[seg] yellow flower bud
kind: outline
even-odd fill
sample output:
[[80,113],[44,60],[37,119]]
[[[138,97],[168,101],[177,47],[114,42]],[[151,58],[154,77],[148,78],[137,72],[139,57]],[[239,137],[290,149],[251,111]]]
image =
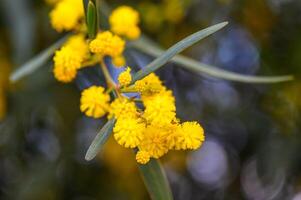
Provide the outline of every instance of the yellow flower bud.
[[145,124],[140,120],[137,118],[123,117],[118,119],[113,130],[115,139],[118,143],[126,148],[134,148],[138,146],[142,140],[143,138],[143,133],[145,128]]
[[91,42],[89,46],[91,52],[99,54],[103,56],[108,56],[115,57],[119,56],[123,53],[125,46],[125,41],[120,38],[119,36],[115,35],[108,31],[106,31],[104,32],[98,33],[97,37],[93,40]]
[[99,118],[105,115],[109,109],[109,106],[110,96],[104,92],[104,88],[100,86],[93,86],[87,89],[86,89],[82,92],[80,102],[81,102],[80,109],[83,112],[88,116],[90,117]]
[[76,77],[77,69],[80,68],[82,60],[81,56],[71,48],[67,46],[66,46],[59,49],[61,50],[56,51],[55,55],[53,59],[54,61],[54,67],[53,72],[56,79],[60,81],[65,83],[70,82]]
[[150,158],[150,154],[146,151],[138,151],[136,155],[136,161],[141,164],[145,164],[149,162]]
[[69,31],[76,28],[80,20],[84,17],[84,13],[83,2],[82,0],[63,0],[58,2],[55,6],[55,7],[50,13],[51,24],[54,29],[59,32],[65,31]]
[[205,140],[204,131],[200,124],[196,122],[184,122],[179,130],[178,141],[179,141],[176,146],[176,149],[180,149],[184,150],[189,149],[194,150],[200,147],[204,141]]
[[126,70],[119,74],[118,80],[120,85],[122,86],[126,86],[130,84],[132,80],[132,77],[130,71],[131,73],[131,69],[128,67]]
[[128,37],[130,39],[137,39],[140,35],[140,30],[138,26],[139,20],[139,13],[135,10],[132,8],[128,6],[121,6],[113,10],[113,11],[109,18],[111,29],[114,33],[119,35]]

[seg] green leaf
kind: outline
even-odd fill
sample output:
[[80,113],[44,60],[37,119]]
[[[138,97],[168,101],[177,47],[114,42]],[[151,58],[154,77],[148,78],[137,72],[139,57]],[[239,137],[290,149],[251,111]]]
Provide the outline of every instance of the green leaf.
[[152,200],[171,200],[173,199],[171,191],[164,171],[159,161],[155,159],[151,159],[148,163],[144,165],[138,164],[138,166],[142,176],[144,182],[150,195]]
[[98,22],[97,11],[96,2],[91,0],[88,2],[86,18],[87,20],[87,26],[89,38],[91,39],[95,38],[98,30]]
[[116,121],[116,119],[114,118],[112,118],[105,124],[96,136],[90,146],[85,156],[85,159],[88,161],[92,160],[98,153],[102,147],[108,139],[111,134]]
[[32,73],[45,64],[57,49],[66,41],[69,36],[70,35],[67,35],[56,42],[46,49],[41,52],[33,58],[21,66],[19,67],[11,74],[10,79],[11,82],[15,82],[28,75]]
[[[234,81],[249,83],[275,83],[280,82],[289,81],[294,79],[294,77],[290,75],[276,76],[260,76],[242,75],[237,73],[231,72],[209,65],[202,63],[188,57],[180,55],[177,55],[170,60],[175,63],[180,65],[179,66],[200,74],[207,75],[218,78]],[[147,38],[143,37],[138,40],[131,43],[131,47],[132,46],[143,52],[153,56],[158,57],[164,53],[164,50],[161,49],[155,44]]]
[[161,67],[177,54],[194,44],[202,39],[203,39],[210,35],[219,30],[228,24],[228,22],[223,22],[197,32],[185,38],[171,47],[165,52],[149,64],[144,68],[137,72],[133,77],[132,83],[143,78],[149,74],[155,71]]

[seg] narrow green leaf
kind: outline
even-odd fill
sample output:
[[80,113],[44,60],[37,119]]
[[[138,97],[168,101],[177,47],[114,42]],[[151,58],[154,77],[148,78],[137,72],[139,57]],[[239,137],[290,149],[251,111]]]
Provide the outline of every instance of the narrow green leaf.
[[10,79],[11,82],[15,82],[24,77],[32,73],[45,64],[53,54],[55,50],[57,50],[66,40],[69,36],[70,35],[67,35],[56,42],[46,49],[41,52],[37,55],[21,66],[19,67],[11,74]]
[[88,2],[86,18],[87,20],[87,26],[89,38],[91,39],[95,38],[96,35],[98,30],[98,20],[97,13],[96,2],[91,0]]
[[111,134],[116,121],[116,119],[114,118],[112,118],[105,124],[96,136],[90,146],[85,156],[85,159],[88,161],[92,160],[98,153],[102,147],[108,139]]
[[152,200],[171,200],[173,199],[171,191],[164,171],[159,161],[155,159],[151,159],[148,163],[144,165],[138,164],[138,166],[142,176],[144,182],[150,195]]
[[206,38],[208,36],[219,30],[228,24],[228,22],[223,22],[197,32],[185,38],[168,49],[168,50],[158,57],[144,68],[139,71],[133,76],[133,80],[132,83],[133,83],[138,80],[143,78],[161,67],[177,54],[194,44],[202,39]]
[[[294,79],[294,77],[290,75],[276,76],[260,76],[242,75],[234,72],[230,72],[213,66],[202,63],[188,57],[180,55],[177,55],[170,60],[179,65],[179,66],[200,74],[203,74],[222,79],[241,82],[250,83],[275,83],[280,82],[289,81]],[[153,56],[158,57],[164,53],[164,51],[151,41],[144,37],[130,44],[133,46],[133,47],[143,52]]]

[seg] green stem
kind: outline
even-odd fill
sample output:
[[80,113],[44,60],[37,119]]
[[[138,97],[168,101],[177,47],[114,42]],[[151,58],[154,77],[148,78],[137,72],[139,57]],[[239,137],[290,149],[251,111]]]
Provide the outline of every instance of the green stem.
[[84,62],[81,67],[86,67],[96,65],[99,61],[99,57],[95,56],[92,56],[91,59]]
[[125,87],[127,88],[122,88],[119,90],[123,93],[137,93],[138,92],[135,88],[131,87]]
[[112,87],[116,88],[116,85],[111,76],[103,59],[101,59],[100,65],[106,80],[108,87]]
[[107,84],[111,91],[112,90],[113,92],[113,96],[116,98],[121,96],[120,92],[119,91],[118,87],[112,78],[105,63],[103,59],[101,59],[100,65],[106,80]]
[[112,87],[110,88],[105,92],[109,94],[110,93],[114,91],[115,89],[116,88]]

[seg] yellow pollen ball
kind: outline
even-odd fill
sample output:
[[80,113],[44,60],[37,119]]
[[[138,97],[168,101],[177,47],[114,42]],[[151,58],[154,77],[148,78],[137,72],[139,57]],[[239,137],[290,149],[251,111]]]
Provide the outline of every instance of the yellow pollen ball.
[[60,48],[60,50],[56,51],[54,58],[53,57],[54,63],[54,67],[53,72],[56,79],[62,82],[66,83],[72,81],[76,76],[77,69],[81,67],[82,58],[77,52],[73,51],[73,49],[67,46]]
[[64,46],[68,46],[78,53],[79,56],[83,59],[87,58],[89,51],[88,45],[83,34],[78,34],[70,37],[64,45]]
[[80,101],[81,103],[80,108],[81,112],[84,112],[87,116],[97,118],[104,116],[107,112],[109,108],[109,106],[110,96],[104,92],[104,88],[100,86],[91,86],[90,88],[86,89],[82,92]]
[[168,124],[163,127],[167,132],[168,133],[166,138],[166,142],[169,149],[172,150],[180,150],[175,147],[179,144],[179,130],[181,127],[179,123],[177,121],[173,120],[172,123]]
[[119,74],[118,79],[120,85],[122,86],[126,86],[130,84],[132,80],[132,77],[130,71],[131,73],[131,69],[128,67],[126,70]]
[[145,164],[149,162],[150,160],[150,154],[146,151],[138,151],[136,155],[136,161],[141,164]]
[[136,106],[134,102],[130,101],[126,98],[122,97],[120,97],[116,99],[110,104],[110,108],[108,118],[112,118],[113,116],[118,119],[118,118],[123,117],[129,117],[133,118],[137,116]]
[[134,148],[138,146],[142,140],[143,138],[143,134],[145,127],[145,125],[140,119],[136,118],[123,117],[118,119],[113,129],[114,137],[118,144],[119,144],[127,148]]
[[149,97],[143,97],[142,99],[145,106],[145,110],[143,114],[143,116],[147,121],[148,123],[159,126],[165,126],[165,125],[170,123],[173,119],[175,119],[176,114],[175,112],[176,110],[174,97],[172,95],[171,91],[164,91],[162,92]]
[[159,127],[154,126],[150,125],[151,126],[147,126],[144,132],[144,137],[143,139],[138,146],[140,150],[145,151],[147,151],[150,155],[150,156],[154,158],[158,158],[162,156],[166,153],[168,152],[168,147],[166,143],[166,140],[167,132]]
[[106,31],[104,32],[98,33],[97,37],[93,40],[91,42],[89,46],[91,52],[99,54],[103,56],[108,56],[115,57],[119,56],[123,53],[125,46],[125,41],[120,38],[119,36],[115,35],[108,31]]
[[68,31],[76,28],[79,23],[79,22],[84,16],[83,0],[61,0],[56,4],[54,9],[50,12],[50,16],[51,24],[54,29],[59,32],[66,31]]
[[178,137],[178,142],[176,146],[176,149],[180,149],[184,150],[189,149],[194,150],[200,147],[204,141],[205,140],[204,131],[200,124],[196,122],[184,122],[179,130],[180,131]]
[[114,33],[119,35],[128,37],[130,39],[137,39],[140,35],[140,30],[138,26],[139,20],[139,13],[135,10],[132,8],[128,6],[121,6],[113,10],[113,11],[109,18],[109,24],[110,22],[111,29]]
[[140,80],[136,81],[134,85],[135,89],[143,94],[148,95],[155,93],[157,93],[166,88],[163,86],[161,81],[157,75],[153,73],[152,73]]

